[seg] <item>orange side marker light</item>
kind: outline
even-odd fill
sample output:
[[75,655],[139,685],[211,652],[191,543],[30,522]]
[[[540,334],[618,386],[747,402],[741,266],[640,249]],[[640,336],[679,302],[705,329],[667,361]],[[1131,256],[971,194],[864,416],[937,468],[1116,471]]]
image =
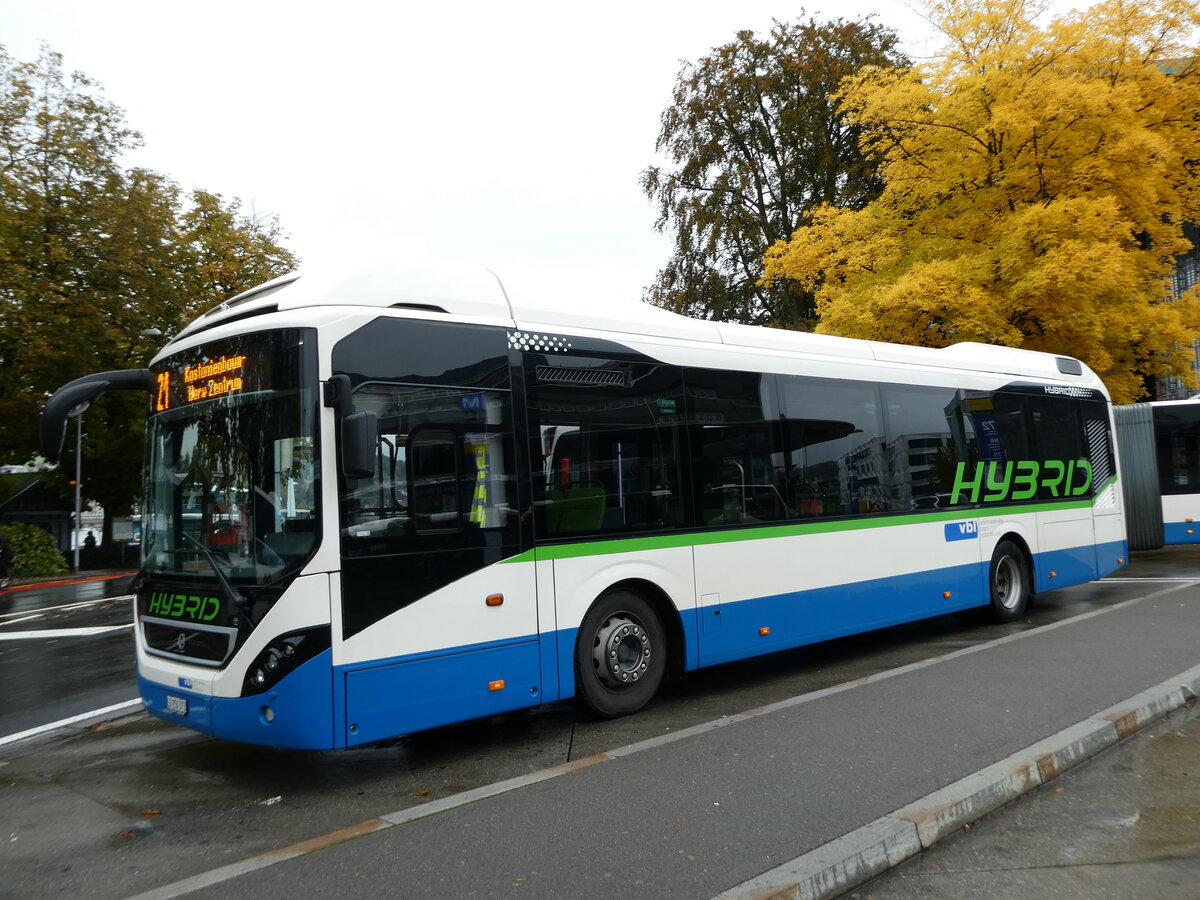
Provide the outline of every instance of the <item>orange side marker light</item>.
[[769,635],[771,630],[770,627],[763,626],[765,627],[760,627],[759,632],[759,636],[765,636]]
[[504,600],[504,597],[502,593],[495,593],[487,596],[486,601],[486,605],[489,607],[497,607],[503,604]]
[[489,682],[488,687],[489,691],[493,692],[505,689],[505,681],[501,679],[502,680],[496,680]]

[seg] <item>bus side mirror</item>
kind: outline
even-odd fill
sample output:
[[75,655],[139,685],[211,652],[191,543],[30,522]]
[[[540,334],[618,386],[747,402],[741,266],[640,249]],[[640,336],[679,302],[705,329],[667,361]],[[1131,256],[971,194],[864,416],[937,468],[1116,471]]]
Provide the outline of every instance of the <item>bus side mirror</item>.
[[376,446],[378,430],[378,415],[372,411],[360,411],[345,416],[341,421],[342,455],[342,471],[347,478],[363,478],[372,477],[375,472]]
[[156,386],[155,378],[148,369],[133,369],[98,373],[81,377],[59,388],[48,400],[39,420],[39,442],[42,455],[50,462],[57,463],[60,458],[68,419],[81,413],[86,406],[107,392],[122,390],[132,390],[152,393]]

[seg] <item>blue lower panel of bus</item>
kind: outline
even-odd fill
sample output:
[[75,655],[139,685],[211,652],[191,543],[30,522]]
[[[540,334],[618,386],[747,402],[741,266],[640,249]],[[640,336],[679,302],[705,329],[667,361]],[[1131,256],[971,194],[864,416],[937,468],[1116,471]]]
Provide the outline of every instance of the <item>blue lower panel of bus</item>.
[[[685,616],[688,643],[699,642],[699,665],[710,665],[800,646],[987,604],[990,600],[989,560],[979,563],[805,591],[791,592],[699,609],[700,635]],[[1036,592],[1088,582],[1116,570],[1127,557],[1126,541],[1041,553],[1034,562]],[[560,651],[568,660],[570,653]]]
[[493,715],[541,703],[539,643],[534,636],[520,642],[464,648],[457,652],[430,657],[401,659],[340,670],[345,679],[345,746],[352,746],[450,723]]
[[1099,544],[1095,546],[1096,562],[1095,578],[1102,578],[1124,566],[1129,558],[1129,547],[1127,539],[1122,541]]
[[1200,543],[1200,524],[1192,522],[1164,522],[1164,543],[1170,545]]
[[1097,547],[1089,546],[1060,550],[1038,554],[1035,566],[1035,593],[1090,581],[1096,577],[1097,567]]
[[700,665],[710,665],[809,644],[980,605],[985,595],[987,568],[985,564],[972,564],[926,572],[770,596],[721,605],[718,612],[710,606],[700,610],[700,620],[705,623],[704,633],[699,636]]
[[293,749],[328,749],[334,746],[332,683],[330,677],[331,651],[327,650],[300,666],[272,689],[263,693],[239,698],[210,697],[178,687],[169,687],[138,677],[139,688],[146,710],[167,721],[230,740]]

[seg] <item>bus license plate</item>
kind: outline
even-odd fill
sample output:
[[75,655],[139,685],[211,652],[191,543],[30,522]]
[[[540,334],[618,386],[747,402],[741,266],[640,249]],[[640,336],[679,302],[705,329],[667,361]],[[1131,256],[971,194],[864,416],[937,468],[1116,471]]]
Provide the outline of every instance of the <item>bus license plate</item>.
[[188,712],[188,702],[186,698],[171,695],[167,695],[166,700],[166,707],[168,712],[182,716],[187,716]]

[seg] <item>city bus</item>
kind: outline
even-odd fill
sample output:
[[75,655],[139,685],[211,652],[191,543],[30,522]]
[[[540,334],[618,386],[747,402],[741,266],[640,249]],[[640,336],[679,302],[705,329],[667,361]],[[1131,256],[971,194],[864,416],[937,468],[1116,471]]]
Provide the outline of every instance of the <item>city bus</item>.
[[287,748],[342,748],[569,698],[600,718],[634,714],[652,700],[663,681],[691,670],[967,609],[1008,623],[1022,616],[1030,594],[1093,580],[1123,565],[1127,549],[1110,402],[1098,376],[1074,358],[968,343],[930,349],[692,319],[641,303],[598,305],[512,297],[489,270],[422,275],[399,267],[289,274],[228,300],[182,328],[143,370],[97,373],[59,388],[42,412],[41,439],[46,457],[57,459],[68,418],[108,390],[145,391],[148,404],[140,570],[136,582],[136,670],[144,709],[157,716],[220,738]]
[[1169,545],[1200,543],[1200,398],[1183,400],[1159,401],[1118,407],[1114,410],[1121,461],[1121,474],[1128,518],[1129,538],[1132,550],[1147,550]]

